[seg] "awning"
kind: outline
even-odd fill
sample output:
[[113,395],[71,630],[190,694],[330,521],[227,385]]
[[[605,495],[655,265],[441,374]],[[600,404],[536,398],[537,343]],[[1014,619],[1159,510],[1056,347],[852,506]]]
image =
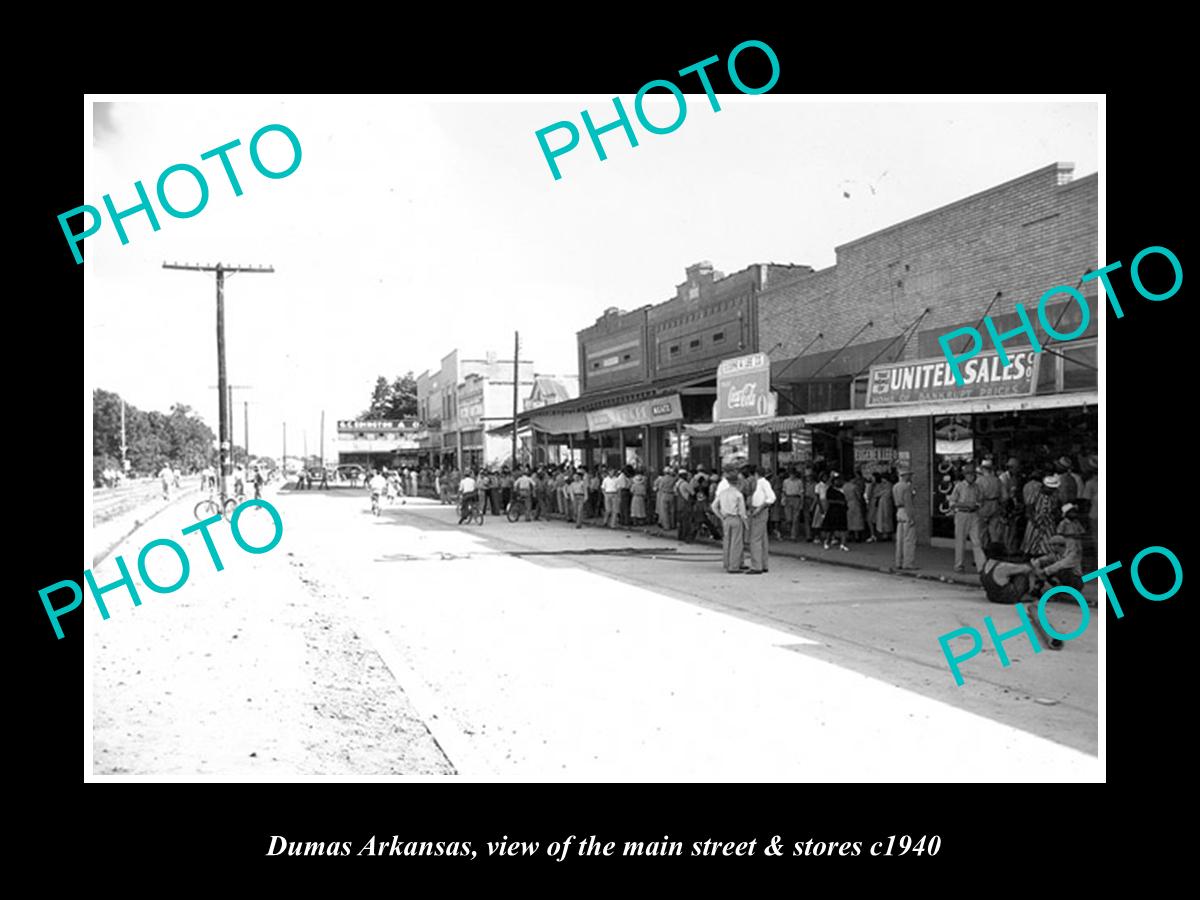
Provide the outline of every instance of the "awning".
[[868,420],[879,420],[979,413],[1011,412],[1044,409],[1067,408],[1098,405],[1098,391],[1083,392],[1027,397],[1017,397],[960,401],[946,401],[824,412],[808,414],[804,418],[808,424],[839,423]]
[[709,423],[689,424],[684,426],[685,434],[696,437],[724,437],[747,433],[783,433],[804,428],[808,417],[793,415],[791,416],[778,416],[760,420],[748,420],[725,423]]

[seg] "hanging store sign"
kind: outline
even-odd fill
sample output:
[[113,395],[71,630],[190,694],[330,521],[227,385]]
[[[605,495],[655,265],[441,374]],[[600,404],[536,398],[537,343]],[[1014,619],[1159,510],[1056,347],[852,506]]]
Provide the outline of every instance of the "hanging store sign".
[[721,361],[717,371],[717,400],[714,406],[714,422],[729,422],[767,417],[775,415],[774,398],[770,390],[770,360],[766,353],[757,353]]
[[679,393],[635,403],[586,413],[587,426],[588,430],[594,432],[634,426],[658,424],[682,419],[682,401]]
[[1034,394],[1036,389],[1039,354],[1027,349],[1009,354],[1009,365],[1003,367],[997,353],[982,354],[962,364],[963,386],[956,386],[950,365],[945,359],[940,358],[874,366],[869,371],[867,407],[876,407],[923,403],[931,401],[1026,396]]

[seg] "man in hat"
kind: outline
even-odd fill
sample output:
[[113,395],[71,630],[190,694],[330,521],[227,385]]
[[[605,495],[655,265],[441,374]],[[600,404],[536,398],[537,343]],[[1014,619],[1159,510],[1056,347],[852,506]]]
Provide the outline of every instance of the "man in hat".
[[723,478],[718,487],[716,496],[711,505],[712,512],[722,519],[723,533],[723,562],[726,573],[739,574],[742,570],[742,564],[744,552],[744,528],[747,518],[747,513],[744,496],[739,486],[738,469],[733,465],[726,465]]
[[1001,503],[1001,485],[999,479],[994,472],[993,460],[989,457],[985,457],[980,464],[979,472],[976,483],[980,491],[979,523],[981,535],[985,543],[1003,542],[1004,532]]
[[[1062,530],[1049,538],[1049,552],[1030,561],[1034,572],[1044,583],[1044,588],[1060,585],[1070,586],[1081,593],[1083,589],[1082,572],[1082,557],[1081,546],[1075,532]],[[1065,517],[1076,509],[1072,504],[1066,504],[1063,511]],[[1062,524],[1069,523],[1069,519],[1064,518]]]
[[916,502],[915,490],[911,483],[911,470],[907,463],[902,462],[897,466],[898,482],[891,487],[896,513],[897,529],[895,539],[895,568],[902,570],[909,570],[918,568],[915,561],[917,541],[915,516]]
[[673,518],[675,477],[670,467],[666,466],[659,477],[654,482],[655,505],[659,526],[665,531],[671,530],[674,526]]
[[969,463],[962,468],[963,478],[955,484],[949,496],[949,506],[954,513],[955,525],[954,533],[955,545],[954,572],[965,572],[965,542],[969,537],[972,543],[972,550],[977,572],[982,569],[985,558],[978,514],[981,501],[981,493],[976,483],[976,473],[973,465]]

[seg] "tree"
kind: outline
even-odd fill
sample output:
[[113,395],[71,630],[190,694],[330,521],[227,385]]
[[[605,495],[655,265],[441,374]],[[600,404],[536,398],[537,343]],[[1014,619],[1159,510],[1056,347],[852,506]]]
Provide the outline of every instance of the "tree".
[[[154,474],[166,463],[185,470],[192,470],[214,463],[213,432],[184,404],[173,404],[169,415],[156,411],[144,412],[129,404],[125,404],[125,424],[127,455],[131,472],[138,474]],[[93,393],[93,441],[94,477],[98,480],[101,472],[107,467],[120,468],[121,422],[121,398],[114,393],[98,389]]]
[[373,391],[370,406],[360,415],[360,419],[370,421],[388,420],[393,421],[415,418],[418,412],[416,379],[410,370],[405,376],[398,376],[391,382],[383,375],[378,376]]
[[391,386],[391,395],[389,399],[388,414],[386,418],[396,420],[416,418],[418,410],[416,381],[411,369],[406,375],[397,377]]
[[391,386],[385,376],[379,375],[376,381],[369,408],[360,415],[361,420],[378,420],[388,418],[387,413],[389,405],[391,392]]

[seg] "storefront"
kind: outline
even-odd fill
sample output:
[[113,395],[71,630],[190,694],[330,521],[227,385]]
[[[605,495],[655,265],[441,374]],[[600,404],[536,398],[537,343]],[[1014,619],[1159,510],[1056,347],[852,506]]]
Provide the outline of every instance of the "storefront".
[[836,434],[845,467],[847,445],[853,466],[891,473],[900,460],[910,464],[918,496],[924,498],[918,510],[918,533],[922,543],[948,544],[953,537],[953,517],[947,499],[967,462],[978,463],[990,456],[998,475],[1013,458],[1023,478],[1065,456],[1079,472],[1082,458],[1096,453],[1098,441],[1098,396],[1093,366],[1094,343],[1060,356],[1024,350],[1011,352],[1008,366],[1002,366],[996,352],[981,354],[967,372],[965,385],[955,385],[946,359],[937,358],[874,366],[856,394],[857,409],[809,414],[804,421],[814,429],[814,447],[821,445],[817,434]]

